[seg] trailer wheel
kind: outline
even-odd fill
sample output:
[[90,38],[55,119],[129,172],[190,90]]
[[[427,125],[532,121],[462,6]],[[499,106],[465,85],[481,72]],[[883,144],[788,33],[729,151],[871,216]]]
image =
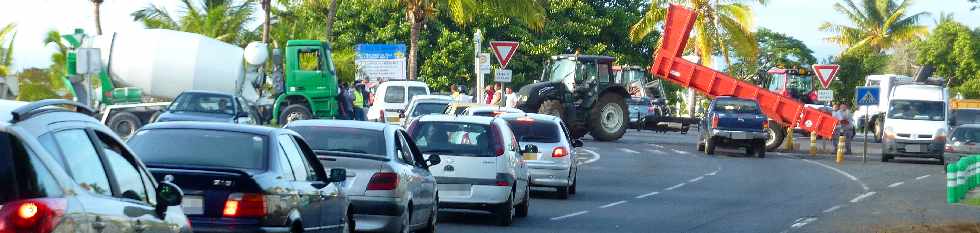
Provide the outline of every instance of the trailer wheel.
[[278,123],[283,126],[293,121],[301,120],[312,119],[312,114],[308,107],[304,105],[298,104],[293,104],[284,108],[278,119]]
[[129,112],[120,112],[110,117],[108,124],[109,128],[113,130],[116,134],[123,138],[127,138],[133,134],[137,130],[142,127],[142,123],[138,117],[134,114]]
[[770,127],[766,129],[768,136],[765,142],[765,148],[769,151],[773,151],[777,150],[782,143],[785,137],[785,129],[774,122],[770,121]]
[[628,111],[626,108],[625,99],[620,95],[613,93],[608,93],[600,97],[592,109],[589,118],[589,126],[591,135],[600,141],[611,141],[620,139],[625,134],[626,124],[629,120],[626,114]]

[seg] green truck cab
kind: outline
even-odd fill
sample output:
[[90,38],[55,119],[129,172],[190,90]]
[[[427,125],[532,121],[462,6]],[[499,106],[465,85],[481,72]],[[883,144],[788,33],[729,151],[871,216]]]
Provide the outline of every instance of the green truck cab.
[[273,107],[273,116],[276,116],[277,123],[282,124],[297,120],[320,118],[332,118],[337,116],[339,107],[337,99],[338,92],[338,81],[330,47],[327,43],[315,40],[292,40],[287,42],[285,50],[284,79],[282,81],[284,89],[275,99],[275,103]]

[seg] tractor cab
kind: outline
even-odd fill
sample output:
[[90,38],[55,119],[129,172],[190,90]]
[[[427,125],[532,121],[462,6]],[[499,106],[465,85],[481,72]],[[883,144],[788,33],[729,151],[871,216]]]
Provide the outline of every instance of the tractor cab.
[[771,91],[778,93],[784,96],[791,97],[807,104],[814,104],[817,100],[817,96],[814,90],[814,85],[813,74],[806,69],[785,69],[773,68],[768,71],[769,76],[769,82],[767,88]]

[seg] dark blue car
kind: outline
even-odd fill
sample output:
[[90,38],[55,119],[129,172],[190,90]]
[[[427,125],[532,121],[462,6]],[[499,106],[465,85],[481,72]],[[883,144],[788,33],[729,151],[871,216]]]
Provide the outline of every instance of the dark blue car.
[[704,114],[699,126],[700,132],[698,147],[699,151],[703,150],[708,155],[714,154],[716,147],[745,148],[746,156],[757,156],[764,159],[766,150],[765,143],[768,136],[765,130],[768,126],[767,118],[761,111],[757,102],[753,100],[730,97],[718,97],[712,101]]

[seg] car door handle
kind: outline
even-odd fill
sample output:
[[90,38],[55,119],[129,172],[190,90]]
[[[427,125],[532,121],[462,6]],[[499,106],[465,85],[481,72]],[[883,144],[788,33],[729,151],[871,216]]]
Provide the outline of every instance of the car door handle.
[[102,218],[98,216],[97,215],[93,223],[92,224],[92,228],[98,231],[99,231],[103,230],[106,226],[106,223],[102,221]]

